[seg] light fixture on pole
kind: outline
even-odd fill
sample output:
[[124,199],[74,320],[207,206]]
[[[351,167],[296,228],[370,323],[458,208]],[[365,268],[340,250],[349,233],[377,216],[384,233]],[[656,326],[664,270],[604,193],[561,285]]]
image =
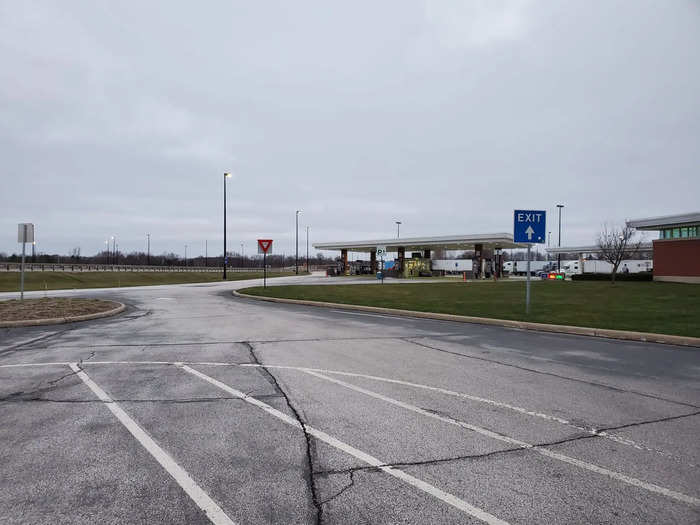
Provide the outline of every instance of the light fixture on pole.
[[223,212],[224,230],[224,251],[223,258],[224,256],[223,265],[223,280],[226,280],[227,276],[226,277],[227,255],[227,249],[226,218],[226,182],[228,178],[231,178],[231,173],[225,172],[224,175],[224,181],[223,204]]
[[298,276],[298,217],[301,210],[296,210],[296,230],[295,243],[296,247],[295,254],[295,272]]
[[[560,204],[557,204],[558,212],[558,247],[561,248],[561,212],[564,205]],[[561,253],[557,253],[557,260],[558,262],[557,267],[557,271],[560,272],[561,270]]]
[[403,223],[400,221],[395,221],[395,222],[397,226],[397,239],[401,238],[400,237],[400,225]]

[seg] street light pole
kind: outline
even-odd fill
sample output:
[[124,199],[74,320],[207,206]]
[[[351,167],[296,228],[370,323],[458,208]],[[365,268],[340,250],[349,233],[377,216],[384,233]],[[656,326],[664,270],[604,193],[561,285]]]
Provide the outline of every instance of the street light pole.
[[295,256],[295,272],[298,276],[298,216],[301,211],[302,210],[296,210],[296,232],[295,243],[296,247]]
[[184,248],[185,252],[184,253],[184,264],[186,268],[187,266],[187,246],[185,243]]
[[395,222],[397,226],[397,239],[401,238],[400,237],[400,225],[403,223],[400,221],[395,221]]
[[308,274],[309,272],[309,234],[310,226],[306,226],[306,270]]
[[227,276],[226,274],[227,256],[227,235],[226,228],[227,224],[226,217],[226,180],[232,176],[227,171],[224,175],[224,182],[223,207],[224,215],[223,213],[224,229],[224,245],[223,276],[223,280],[226,280]]
[[150,265],[150,233],[147,233],[147,265]]
[[[561,245],[561,212],[564,205],[558,204],[557,203],[558,213],[558,246],[560,249]],[[561,268],[561,253],[558,253],[557,261],[558,259],[557,271],[560,272]]]

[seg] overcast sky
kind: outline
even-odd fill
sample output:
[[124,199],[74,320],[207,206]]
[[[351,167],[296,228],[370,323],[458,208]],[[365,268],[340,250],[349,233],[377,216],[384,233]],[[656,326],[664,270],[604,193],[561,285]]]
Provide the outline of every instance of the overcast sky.
[[222,173],[232,171],[228,195],[229,249],[253,251],[256,238],[274,238],[276,252],[293,253],[295,209],[300,209],[300,240],[305,241],[304,226],[311,225],[311,242],[392,237],[396,218],[403,221],[401,236],[512,232],[513,208],[549,209],[548,230],[557,231],[555,204],[564,203],[563,244],[593,243],[602,222],[621,223],[626,219],[700,210],[700,2],[696,0],[541,2],[519,0],[336,2],[22,1],[0,0],[0,252],[17,252],[16,223],[35,222],[39,251],[65,253],[78,245],[85,255],[101,250],[106,238],[116,234],[121,251],[144,250],[146,233],[151,233],[151,252],[203,253],[208,239],[210,255],[222,252]]

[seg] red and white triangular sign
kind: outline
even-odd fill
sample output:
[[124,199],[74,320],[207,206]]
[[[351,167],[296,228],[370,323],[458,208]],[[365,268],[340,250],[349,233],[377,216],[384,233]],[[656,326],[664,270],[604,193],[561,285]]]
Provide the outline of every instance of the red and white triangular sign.
[[268,253],[271,249],[273,241],[274,240],[268,239],[258,239],[258,253],[260,254],[264,254]]

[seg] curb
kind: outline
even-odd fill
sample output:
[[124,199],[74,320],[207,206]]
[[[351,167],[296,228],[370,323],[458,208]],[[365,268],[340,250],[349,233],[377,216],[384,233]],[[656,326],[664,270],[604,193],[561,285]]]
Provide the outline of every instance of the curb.
[[81,321],[92,320],[116,315],[122,312],[126,309],[126,305],[115,301],[108,301],[120,305],[110,310],[89,314],[67,317],[40,319],[35,319],[11,321],[0,321],[0,328],[23,327],[29,326],[50,325],[62,324]]
[[539,331],[615,339],[643,342],[647,342],[692,347],[700,347],[700,338],[684,336],[617,330],[539,323],[448,314],[416,311],[347,304],[249,295],[234,290],[233,295],[238,297],[264,301],[280,303],[361,311],[407,317],[411,317],[497,326],[527,330]]

